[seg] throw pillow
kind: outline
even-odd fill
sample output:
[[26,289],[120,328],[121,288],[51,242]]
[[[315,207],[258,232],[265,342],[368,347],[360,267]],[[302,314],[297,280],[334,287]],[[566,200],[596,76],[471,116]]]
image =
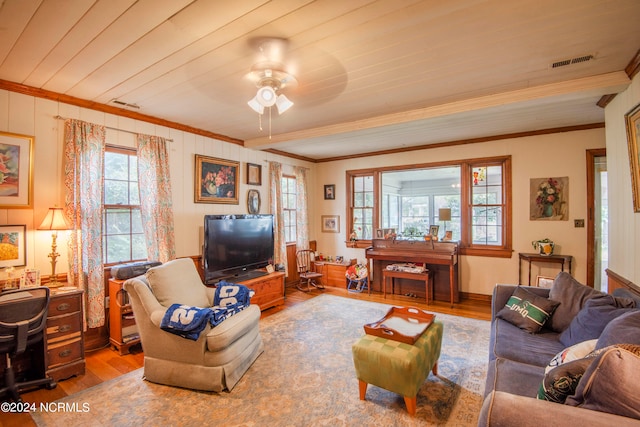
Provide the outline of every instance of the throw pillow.
[[640,309],[636,309],[612,320],[605,328],[600,336],[596,345],[596,348],[601,348],[616,344],[620,344],[624,343],[640,345],[640,333],[637,332],[640,330]]
[[561,272],[556,276],[549,292],[549,299],[556,301],[560,303],[549,322],[549,327],[556,332],[561,332],[565,330],[583,306],[585,301],[596,296],[602,296],[606,294],[584,285],[575,280],[571,275],[566,272]]
[[597,339],[592,339],[571,346],[564,349],[553,357],[545,369],[545,373],[547,373],[551,370],[563,364],[583,358],[592,352],[596,348]]
[[577,387],[574,395],[568,397],[565,402],[567,405],[619,415],[636,419],[640,419],[640,381],[632,374],[640,371],[640,346],[634,345],[616,345],[602,350],[598,357],[594,359],[585,372]]
[[585,302],[584,306],[570,323],[569,327],[562,332],[559,338],[566,347],[586,340],[597,339],[601,334],[608,323],[617,317],[634,309],[635,305],[635,301],[625,298],[616,298],[610,295],[590,299]]
[[578,385],[586,370],[594,360],[594,357],[584,357],[563,364],[552,369],[546,373],[540,386],[537,397],[540,400],[546,400],[557,403],[565,403],[567,397],[573,395]]
[[149,269],[146,274],[148,280],[151,288],[159,303],[163,306],[168,308],[173,304],[181,304],[198,307],[208,307],[212,304],[207,295],[206,289],[201,280],[193,261],[189,258],[182,258],[170,261],[162,265]]
[[503,308],[497,313],[496,317],[507,321],[530,333],[538,332],[549,318],[559,303],[536,295],[518,286]]

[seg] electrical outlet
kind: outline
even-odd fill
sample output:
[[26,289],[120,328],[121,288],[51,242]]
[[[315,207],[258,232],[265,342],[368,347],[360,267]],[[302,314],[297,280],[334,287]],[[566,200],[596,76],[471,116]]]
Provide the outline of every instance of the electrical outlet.
[[574,227],[577,228],[584,228],[585,225],[584,220],[585,219],[574,219]]

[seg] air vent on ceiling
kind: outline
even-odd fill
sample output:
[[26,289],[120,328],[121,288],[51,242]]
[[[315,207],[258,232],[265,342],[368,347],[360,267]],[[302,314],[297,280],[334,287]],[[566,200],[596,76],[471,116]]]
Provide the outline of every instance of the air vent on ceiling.
[[551,68],[557,68],[570,65],[589,61],[595,59],[594,55],[584,55],[586,56],[582,56],[570,59],[560,60],[562,61],[557,61],[551,64]]
[[140,106],[136,104],[129,103],[116,99],[112,99],[110,102],[119,106],[124,107],[138,109],[140,109]]

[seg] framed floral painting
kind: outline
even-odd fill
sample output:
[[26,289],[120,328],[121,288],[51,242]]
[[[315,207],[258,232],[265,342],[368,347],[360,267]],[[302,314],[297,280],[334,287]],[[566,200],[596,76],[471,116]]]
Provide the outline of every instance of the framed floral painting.
[[569,194],[569,177],[551,177],[549,178],[532,178],[530,181],[530,220],[568,220]]
[[25,239],[26,233],[26,225],[0,225],[0,268],[26,266],[26,243]]
[[0,132],[0,209],[9,208],[31,208],[32,204],[34,141],[34,137],[30,136]]
[[199,155],[195,155],[195,180],[194,184],[195,194],[195,203],[210,203],[233,204],[239,204],[238,193],[238,188],[239,162],[221,159]]

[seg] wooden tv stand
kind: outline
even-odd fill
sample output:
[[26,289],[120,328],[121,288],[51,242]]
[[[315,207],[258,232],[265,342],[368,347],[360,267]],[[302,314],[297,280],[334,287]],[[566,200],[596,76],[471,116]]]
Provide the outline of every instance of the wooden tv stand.
[[255,290],[255,295],[251,298],[251,303],[259,306],[262,312],[263,311],[268,308],[284,304],[285,288],[285,272],[273,272],[259,277],[237,282]]

